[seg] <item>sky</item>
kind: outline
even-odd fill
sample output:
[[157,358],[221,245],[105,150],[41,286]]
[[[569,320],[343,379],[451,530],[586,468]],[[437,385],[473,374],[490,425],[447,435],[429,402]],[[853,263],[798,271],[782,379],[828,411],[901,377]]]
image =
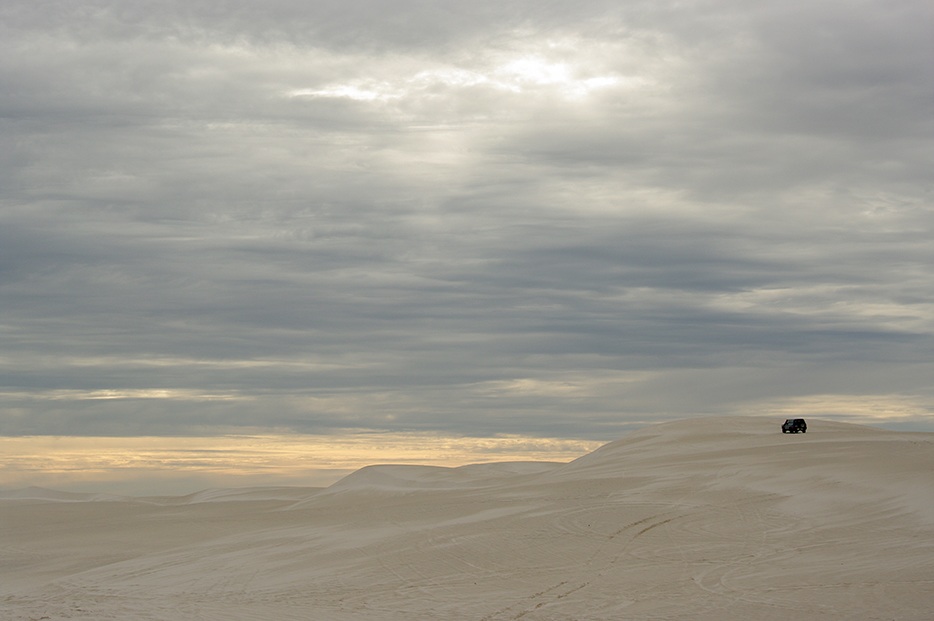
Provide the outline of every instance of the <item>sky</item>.
[[[11,455],[53,456],[93,446],[132,449],[144,439],[165,449],[240,445],[245,437],[312,447],[323,438],[355,447],[360,438],[393,437],[392,447],[365,459],[402,456],[415,444],[431,451],[456,441],[467,461],[480,441],[499,442],[495,456],[564,456],[654,422],[698,416],[824,417],[906,430],[934,431],[934,9],[927,0],[746,2],[741,0],[643,1],[205,0],[5,0],[0,6],[0,397],[0,441],[11,445],[1,486],[49,482],[44,465]],[[88,471],[78,459],[53,481],[63,486]],[[110,461],[94,466],[111,479],[144,476],[117,472]]]

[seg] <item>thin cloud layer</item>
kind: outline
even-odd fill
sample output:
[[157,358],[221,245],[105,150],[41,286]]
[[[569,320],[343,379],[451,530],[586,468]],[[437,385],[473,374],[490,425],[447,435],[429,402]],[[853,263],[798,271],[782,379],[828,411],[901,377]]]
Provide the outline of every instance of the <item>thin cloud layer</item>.
[[6,2],[0,9],[0,132],[6,147],[0,157],[0,433],[7,435],[208,435],[257,430],[326,433],[352,429],[600,439],[653,420],[713,413],[819,413],[930,429],[934,294],[930,165],[932,157],[931,7],[925,2],[752,5],[747,3],[583,2],[568,6],[536,3],[282,2]]

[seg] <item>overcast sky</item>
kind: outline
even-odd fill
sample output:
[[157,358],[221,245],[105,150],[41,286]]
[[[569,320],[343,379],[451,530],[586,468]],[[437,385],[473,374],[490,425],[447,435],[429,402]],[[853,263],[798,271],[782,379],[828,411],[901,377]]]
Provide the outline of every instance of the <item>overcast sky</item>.
[[691,416],[728,414],[834,416],[898,428],[934,430],[934,79],[933,12],[930,0],[749,2],[745,0],[680,1],[168,0],[3,0],[0,14],[0,435],[175,436],[245,433],[427,432],[480,437],[501,434],[611,441],[637,424]]

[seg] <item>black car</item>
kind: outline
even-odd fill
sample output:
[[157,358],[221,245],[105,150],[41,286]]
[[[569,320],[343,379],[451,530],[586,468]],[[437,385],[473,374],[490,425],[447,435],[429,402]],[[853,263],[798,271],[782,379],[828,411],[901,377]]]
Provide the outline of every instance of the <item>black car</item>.
[[788,419],[782,424],[782,433],[799,433],[797,432],[806,433],[807,431],[807,425],[804,419],[798,418],[794,419]]

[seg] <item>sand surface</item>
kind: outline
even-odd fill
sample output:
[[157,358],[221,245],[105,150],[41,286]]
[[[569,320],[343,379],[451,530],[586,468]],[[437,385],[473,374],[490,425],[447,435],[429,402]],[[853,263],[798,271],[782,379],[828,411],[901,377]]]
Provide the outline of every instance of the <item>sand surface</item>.
[[263,488],[207,491],[180,498],[132,498],[71,494],[32,489],[0,492],[0,618],[7,620],[347,620],[351,619],[495,621],[664,619],[705,620],[929,620],[934,618],[934,433],[893,433],[873,428],[814,420],[807,435],[781,435],[778,421],[758,418],[708,418],[662,424],[642,429],[570,463],[504,463],[450,469],[419,466],[375,466],[362,469],[329,488]]

